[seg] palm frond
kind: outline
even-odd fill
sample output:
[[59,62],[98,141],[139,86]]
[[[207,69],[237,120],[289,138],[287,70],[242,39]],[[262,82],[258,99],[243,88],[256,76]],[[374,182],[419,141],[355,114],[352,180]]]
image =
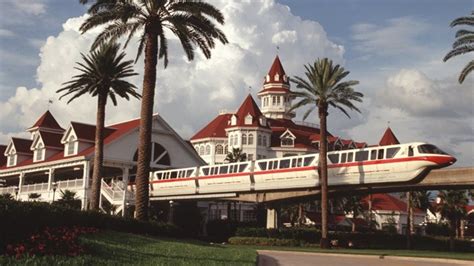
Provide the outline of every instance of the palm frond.
[[474,17],[461,17],[456,19],[451,22],[450,26],[453,27],[460,25],[465,25],[474,26]]
[[463,46],[457,47],[457,48],[450,51],[443,59],[444,63],[452,57],[470,52],[474,51],[474,46],[472,45],[465,45]]
[[472,60],[464,67],[459,77],[459,83],[463,83],[467,75],[474,70],[474,60]]
[[455,36],[456,38],[461,37],[465,35],[469,35],[474,34],[474,31],[466,30],[464,29],[459,30],[457,31]]
[[468,45],[474,45],[474,34],[468,34],[470,35],[465,35],[461,37],[458,37],[455,42],[454,42],[452,46],[453,48],[454,49],[461,46]]

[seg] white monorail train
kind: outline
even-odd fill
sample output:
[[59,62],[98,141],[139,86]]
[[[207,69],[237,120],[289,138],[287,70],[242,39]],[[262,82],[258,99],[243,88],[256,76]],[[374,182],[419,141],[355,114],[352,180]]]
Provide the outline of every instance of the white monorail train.
[[[215,165],[158,171],[153,172],[150,176],[150,182],[151,196],[191,195],[199,194],[273,190],[299,188],[311,188],[319,186],[318,169],[319,153],[297,156]],[[328,186],[367,184],[398,182],[405,182],[415,179],[425,172],[435,168],[445,167],[454,163],[456,159],[433,145],[419,142],[404,144],[363,148],[328,152]]]

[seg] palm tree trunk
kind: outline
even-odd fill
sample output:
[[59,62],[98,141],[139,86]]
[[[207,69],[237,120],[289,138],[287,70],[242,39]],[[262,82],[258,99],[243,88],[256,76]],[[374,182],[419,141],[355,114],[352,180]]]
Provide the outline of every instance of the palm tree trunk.
[[450,251],[455,251],[455,241],[456,227],[457,221],[456,223],[456,218],[452,218],[449,222],[450,223],[450,227],[449,242]]
[[99,210],[99,204],[101,184],[102,173],[103,163],[103,141],[104,137],[103,134],[104,130],[105,112],[107,97],[107,95],[98,94],[98,99],[97,111],[96,120],[95,145],[95,152],[93,165],[92,186],[92,193],[91,197],[90,206],[92,210]]
[[135,197],[136,211],[136,218],[143,221],[148,220],[149,188],[149,180],[151,149],[151,137],[154,99],[154,94],[156,78],[156,72],[158,45],[157,34],[148,32],[146,35],[145,58],[145,65],[142,96],[141,105],[141,112],[139,134],[138,152],[136,181],[136,193]]
[[318,111],[320,123],[320,141],[321,143],[320,148],[319,165],[319,169],[321,189],[321,239],[320,246],[322,249],[326,249],[330,248],[329,244],[328,233],[328,194],[327,159],[327,123],[326,121],[328,113],[327,112],[327,105],[319,103]]
[[354,233],[356,231],[355,216],[356,215],[353,215],[352,226],[352,232]]
[[411,198],[411,193],[409,192],[406,193],[407,205],[407,214],[406,231],[406,235],[407,239],[406,246],[407,249],[411,249],[412,244],[411,237],[412,232],[411,228],[412,220],[412,213]]

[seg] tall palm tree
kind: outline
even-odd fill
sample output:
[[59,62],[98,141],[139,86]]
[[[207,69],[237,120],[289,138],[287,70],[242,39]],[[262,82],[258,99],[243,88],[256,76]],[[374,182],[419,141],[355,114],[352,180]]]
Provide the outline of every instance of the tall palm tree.
[[407,240],[407,249],[411,249],[412,240],[412,236],[414,232],[414,210],[415,208],[423,210],[425,212],[431,206],[431,202],[432,198],[431,192],[427,191],[409,191],[404,194],[400,194],[400,198],[405,199],[407,203],[407,228],[406,232]]
[[92,46],[92,49],[109,40],[115,41],[124,36],[128,35],[125,47],[135,34],[140,34],[140,39],[136,61],[145,50],[145,63],[141,106],[136,183],[137,190],[135,203],[136,207],[136,219],[143,220],[148,220],[149,189],[150,153],[153,109],[156,77],[156,68],[158,59],[163,59],[165,68],[168,63],[168,43],[167,34],[173,34],[178,38],[189,60],[193,60],[195,47],[199,48],[207,59],[211,57],[211,49],[215,47],[215,38],[224,44],[228,42],[226,37],[213,21],[223,24],[224,18],[221,12],[210,4],[191,0],[139,0],[135,1],[127,0],[96,0],[90,7],[88,11],[90,15],[82,25],[80,29],[83,33],[98,26],[106,25],[105,29],[98,35]]
[[441,214],[441,216],[449,221],[450,229],[450,250],[454,251],[455,247],[454,244],[454,240],[456,233],[458,227],[459,227],[461,219],[466,216],[466,206],[469,201],[467,195],[467,191],[463,190],[443,190],[439,192],[438,196],[441,200],[441,204],[438,206],[438,210]]
[[246,161],[247,157],[246,153],[243,153],[241,148],[233,148],[231,153],[230,151],[226,156],[225,161],[229,162],[229,163]]
[[132,97],[139,98],[140,96],[136,91],[136,87],[124,79],[138,74],[133,71],[133,60],[124,61],[125,53],[123,52],[119,53],[120,47],[117,43],[104,43],[97,49],[91,52],[87,56],[81,53],[83,62],[78,62],[76,68],[80,73],[72,77],[72,80],[64,83],[57,93],[62,93],[60,99],[66,96],[72,95],[67,103],[87,94],[97,98],[96,130],[95,135],[95,150],[93,166],[92,185],[92,192],[90,206],[91,210],[99,210],[99,205],[100,191],[103,163],[103,148],[105,112],[108,97],[110,98],[114,105],[117,105],[117,96],[128,100]]
[[327,207],[328,205],[327,194],[327,122],[328,110],[330,106],[340,110],[347,116],[350,117],[345,108],[361,112],[353,103],[353,101],[362,102],[363,94],[351,88],[360,82],[353,80],[341,82],[350,72],[338,65],[334,66],[332,60],[326,58],[316,60],[313,64],[309,64],[305,66],[306,71],[305,73],[307,80],[297,76],[291,79],[299,90],[294,92],[295,96],[301,98],[290,108],[290,112],[303,106],[310,105],[310,108],[304,114],[303,119],[306,119],[313,110],[318,109],[318,115],[320,123],[320,143],[319,170],[321,187],[322,225],[322,229],[321,248],[329,248],[329,242],[327,237],[328,223],[328,212]]
[[[474,51],[474,30],[461,29],[457,31],[455,36],[456,38],[452,46],[453,49],[444,57],[443,61],[445,62],[452,57]],[[474,27],[474,11],[472,11],[470,16],[459,17],[451,22],[450,26],[453,27],[460,25],[462,25]],[[474,70],[474,60],[471,60],[462,70],[458,79],[459,83],[463,83],[466,77],[470,72]]]

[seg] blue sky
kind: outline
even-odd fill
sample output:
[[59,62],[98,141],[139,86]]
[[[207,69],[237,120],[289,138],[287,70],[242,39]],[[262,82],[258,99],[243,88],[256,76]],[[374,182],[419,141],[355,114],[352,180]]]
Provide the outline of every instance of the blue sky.
[[[279,45],[282,62],[289,75],[302,75],[304,65],[319,57],[328,56],[351,71],[349,78],[361,81],[357,89],[367,95],[361,105],[362,114],[354,114],[351,120],[331,110],[329,126],[332,132],[343,137],[374,143],[378,141],[389,121],[394,131],[402,141],[429,141],[460,157],[460,165],[472,163],[474,158],[473,81],[471,76],[462,86],[456,83],[458,73],[468,61],[468,57],[459,57],[443,63],[442,58],[450,49],[456,31],[448,25],[455,18],[469,14],[474,8],[472,0],[443,1],[439,0],[338,0],[299,0],[229,1],[211,0],[224,12],[227,22],[224,29],[230,40],[230,45],[216,48],[211,60],[196,59],[193,63],[186,62],[178,45],[171,44],[171,62],[167,70],[158,72],[156,109],[185,137],[189,137],[214,117],[220,108],[236,109],[251,86],[254,97],[261,86],[261,79],[266,73]],[[73,74],[74,63],[79,60],[79,53],[87,51],[94,34],[79,35],[77,31],[86,9],[75,0],[1,0],[0,6],[0,142],[6,142],[11,135],[18,134],[46,109],[48,98],[55,99],[52,110],[61,122],[66,123],[72,119],[92,123],[95,111],[80,101],[69,105],[58,101],[54,91]],[[138,103],[121,103],[120,111],[110,112],[109,121],[113,122],[138,116]],[[131,57],[135,55],[133,45],[126,50]],[[141,76],[132,81],[141,85]],[[135,68],[141,73],[142,61]],[[209,105],[201,106],[201,101],[210,101]]]

